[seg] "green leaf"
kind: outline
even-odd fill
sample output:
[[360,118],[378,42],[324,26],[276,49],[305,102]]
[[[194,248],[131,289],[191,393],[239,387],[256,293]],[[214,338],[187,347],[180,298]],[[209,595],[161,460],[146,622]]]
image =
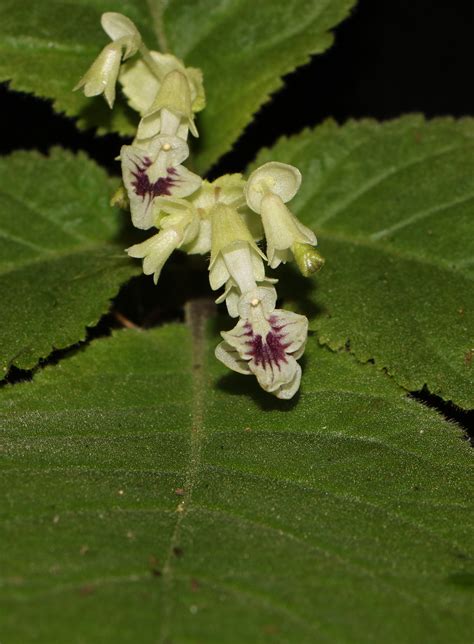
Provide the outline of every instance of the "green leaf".
[[356,0],[288,0],[282,3],[271,0],[236,0],[218,3],[213,0],[171,0],[165,14],[165,24],[171,49],[186,60],[188,64],[202,68],[208,100],[199,122],[201,137],[197,157],[197,165],[200,170],[208,169],[224,152],[228,151],[257,110],[282,84],[281,76],[308,62],[311,54],[323,53],[332,43],[333,38],[329,31],[347,16]]
[[[137,124],[136,114],[122,100],[112,112],[102,98],[88,99],[80,91],[72,92],[73,88],[89,67],[102,48],[109,40],[99,25],[102,12],[112,10],[123,12],[138,23],[144,14],[142,3],[137,0],[114,0],[113,7],[104,0],[43,0],[39,3],[35,0],[2,0],[0,8],[0,80],[9,80],[13,89],[52,99],[54,109],[70,116],[79,116],[79,127],[97,127],[100,133],[115,131],[125,134],[132,134]],[[153,33],[147,24],[140,24],[144,37],[153,38]]]
[[55,148],[48,159],[35,153],[20,152],[0,159],[0,295],[2,302],[2,314],[0,318],[0,367],[5,373],[11,365],[28,370],[54,349],[64,348],[85,338],[86,326],[93,326],[108,309],[110,299],[118,293],[119,286],[138,270],[138,266],[129,260],[119,239],[122,223],[120,215],[109,206],[108,202],[116,183],[109,180],[104,171],[83,154],[76,156]]
[[212,356],[216,338],[205,336],[198,306],[191,308],[192,335],[182,326],[170,326],[147,332],[121,331],[36,374],[33,382],[5,387],[0,393],[2,449],[2,522],[0,631],[5,642],[63,642],[72,639],[79,642],[264,642],[273,640],[283,642],[470,642],[474,625],[472,606],[473,568],[472,452],[456,427],[405,395],[393,381],[370,365],[361,365],[345,353],[332,353],[310,337],[301,396],[297,402],[285,403],[258,392],[253,378],[227,374]]
[[[117,131],[123,134],[134,134],[137,120],[123,100],[119,100],[111,114],[102,98],[86,99],[80,92],[72,93],[72,89],[91,64],[107,39],[100,29],[100,14],[111,9],[125,14],[137,24],[150,48],[156,49],[167,44],[171,52],[185,59],[188,65],[203,68],[208,104],[200,119],[201,140],[196,159],[197,168],[202,171],[208,169],[224,152],[228,151],[257,110],[282,85],[281,76],[309,61],[309,55],[323,52],[333,42],[330,30],[347,15],[356,0],[293,0],[277,3],[272,0],[229,0],[218,2],[214,0],[174,0],[164,3],[159,0],[115,0],[112,6],[104,0],[78,0],[66,3],[55,0],[44,0],[39,3],[32,0],[4,0],[0,12],[0,79],[11,79],[12,88],[53,99],[55,109],[80,118],[80,126],[98,126],[101,131]],[[163,17],[160,7],[166,3],[166,11]]]
[[318,233],[320,250],[327,260],[324,268],[312,283],[309,299],[318,309],[313,316],[313,324],[322,342],[337,350],[350,342],[350,350],[362,361],[373,359],[380,368],[384,368],[408,390],[419,390],[426,384],[430,391],[467,408],[474,407],[473,359],[474,355],[474,217],[474,121],[443,119],[426,122],[419,116],[410,116],[380,125],[372,121],[350,122],[341,127],[332,122],[288,140],[283,138],[273,149],[264,151],[258,158],[258,164],[271,159],[295,164],[303,172],[303,187],[294,202],[294,211]]

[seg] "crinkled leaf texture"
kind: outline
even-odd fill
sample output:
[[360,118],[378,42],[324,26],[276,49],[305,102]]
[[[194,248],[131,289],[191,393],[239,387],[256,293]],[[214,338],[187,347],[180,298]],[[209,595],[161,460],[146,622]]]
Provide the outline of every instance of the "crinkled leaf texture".
[[[284,139],[258,157],[258,164],[271,159],[295,164],[303,173],[303,186],[293,205],[300,218],[317,232],[321,252],[327,259],[325,267],[314,281],[307,298],[315,305],[312,323],[323,343],[337,349],[349,342],[351,351],[362,361],[373,359],[408,390],[419,390],[426,384],[431,392],[466,408],[474,406],[474,120],[441,119],[425,122],[420,116],[410,116],[382,124],[371,121],[349,122],[341,127],[330,121],[317,128],[290,139]],[[299,285],[292,284],[293,296]]]
[[55,348],[64,348],[85,338],[86,327],[94,325],[109,308],[111,298],[116,295],[121,284],[139,269],[126,255],[118,238],[123,221],[119,213],[108,205],[110,194],[116,186],[95,163],[82,154],[76,156],[55,148],[48,158],[29,152],[20,152],[0,159],[0,296],[3,304],[0,322],[0,367],[4,374],[11,365],[24,369],[32,368],[40,358],[46,357]]
[[[288,0],[282,3],[269,0],[171,0],[165,4],[161,0],[116,0],[111,4],[105,0],[77,0],[73,2],[18,0],[3,0],[0,10],[0,79],[10,79],[13,88],[53,99],[55,108],[73,116],[78,115],[82,126],[98,126],[101,131],[117,131],[123,134],[132,134],[136,126],[136,118],[121,97],[111,114],[102,98],[87,99],[80,93],[71,91],[107,40],[100,27],[101,12],[114,10],[123,13],[136,22],[150,48],[157,49],[166,39],[170,51],[186,60],[186,64],[203,69],[208,104],[200,119],[201,143],[196,155],[196,168],[205,170],[229,149],[257,110],[281,84],[281,76],[306,63],[310,55],[324,51],[333,42],[330,30],[347,15],[355,0]],[[167,6],[163,16],[160,8],[163,3]]]
[[203,642],[230,643],[278,641],[299,643],[328,642],[470,642],[474,625],[472,606],[473,567],[472,452],[457,428],[407,396],[388,376],[344,353],[332,353],[310,337],[302,392],[297,403],[286,403],[258,393],[254,380],[227,374],[212,356],[216,338],[207,339],[197,310],[190,316],[192,333],[183,326],[168,326],[147,332],[121,331],[36,374],[33,382],[4,387],[0,394],[2,450],[2,522],[0,628],[4,642],[62,642],[71,640],[85,642]]

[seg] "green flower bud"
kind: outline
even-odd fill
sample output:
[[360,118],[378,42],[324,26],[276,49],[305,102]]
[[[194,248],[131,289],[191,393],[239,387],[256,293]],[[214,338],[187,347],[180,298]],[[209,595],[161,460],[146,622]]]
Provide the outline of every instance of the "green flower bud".
[[291,248],[293,254],[297,265],[300,271],[304,277],[308,277],[322,268],[325,262],[324,258],[321,255],[315,248],[308,244],[296,242]]
[[130,206],[128,195],[124,185],[121,185],[115,192],[111,197],[110,204],[112,207],[116,206],[123,210],[128,210]]

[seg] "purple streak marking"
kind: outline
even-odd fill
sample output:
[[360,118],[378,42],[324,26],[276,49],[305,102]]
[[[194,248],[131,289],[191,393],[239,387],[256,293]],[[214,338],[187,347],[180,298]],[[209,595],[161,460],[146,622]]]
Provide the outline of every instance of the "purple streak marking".
[[278,325],[278,321],[275,316],[271,316],[268,320],[271,326],[271,331],[269,331],[264,341],[261,335],[254,335],[251,324],[248,321],[245,326],[246,334],[249,338],[247,342],[250,348],[249,352],[255,362],[256,366],[260,365],[265,369],[267,365],[271,366],[274,365],[281,369],[280,362],[287,363],[287,357],[286,350],[292,343],[284,343],[285,333],[280,333],[286,325]]
[[158,196],[167,196],[171,195],[171,189],[176,185],[177,179],[174,177],[178,174],[174,167],[167,168],[167,176],[161,177],[155,182],[151,183],[147,174],[147,169],[152,165],[152,161],[146,156],[140,165],[136,162],[134,162],[136,169],[132,174],[135,178],[132,185],[137,196],[146,197],[150,200]]

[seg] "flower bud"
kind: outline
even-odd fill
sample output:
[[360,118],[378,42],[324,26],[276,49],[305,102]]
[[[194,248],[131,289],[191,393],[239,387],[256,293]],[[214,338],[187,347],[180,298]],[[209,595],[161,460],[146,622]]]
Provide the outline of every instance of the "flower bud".
[[312,274],[320,270],[324,266],[325,260],[318,251],[307,243],[295,242],[291,248],[296,263],[300,271],[304,277],[308,277]]
[[121,185],[111,197],[110,204],[112,207],[116,206],[121,209],[125,210],[129,209],[130,204],[127,192],[124,185]]

